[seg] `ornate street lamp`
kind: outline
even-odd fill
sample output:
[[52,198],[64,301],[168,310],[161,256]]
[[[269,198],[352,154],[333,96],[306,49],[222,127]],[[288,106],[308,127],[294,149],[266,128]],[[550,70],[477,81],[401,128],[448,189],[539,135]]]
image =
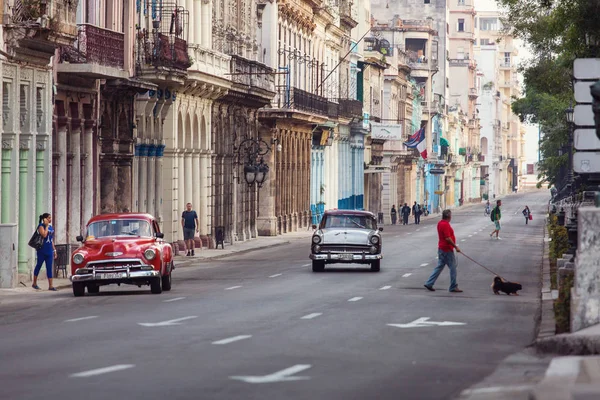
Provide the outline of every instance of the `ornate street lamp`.
[[243,170],[245,182],[250,186],[257,184],[259,188],[262,187],[263,183],[266,181],[269,170],[268,166],[264,161],[263,156],[269,153],[270,149],[269,145],[261,139],[247,138],[242,141],[239,146],[234,147],[234,151],[237,153],[237,159],[239,164],[244,165]]
[[568,161],[568,173],[567,177],[568,181],[568,185],[570,185],[570,190],[572,195],[574,179],[573,174],[573,130],[574,114],[574,110],[572,106],[569,106],[565,111],[566,120],[568,125],[569,134],[568,149],[569,160]]

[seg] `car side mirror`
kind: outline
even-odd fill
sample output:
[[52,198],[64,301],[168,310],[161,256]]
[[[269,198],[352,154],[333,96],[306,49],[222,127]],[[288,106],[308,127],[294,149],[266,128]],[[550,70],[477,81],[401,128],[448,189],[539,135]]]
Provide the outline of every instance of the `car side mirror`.
[[379,227],[378,229],[381,233],[383,231],[383,227]]
[[317,225],[313,224],[312,227],[313,230],[316,230],[317,229]]
[[164,238],[164,233],[159,232],[155,234],[156,238],[160,238],[160,239]]
[[81,242],[83,242],[83,236],[80,235],[76,237],[76,241]]

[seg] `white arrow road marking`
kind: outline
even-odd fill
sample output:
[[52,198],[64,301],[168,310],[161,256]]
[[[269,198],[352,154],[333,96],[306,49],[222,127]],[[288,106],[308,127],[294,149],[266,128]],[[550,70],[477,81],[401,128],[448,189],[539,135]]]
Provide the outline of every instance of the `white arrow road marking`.
[[233,286],[225,289],[226,290],[232,290],[243,287],[241,286]]
[[387,290],[391,288],[391,286],[384,286],[379,289],[380,290]]
[[418,327],[437,326],[451,326],[466,325],[466,323],[445,321],[439,322],[429,321],[430,317],[422,317],[407,324],[386,324],[390,326],[402,328],[414,328]]
[[180,322],[183,321],[191,319],[197,318],[197,316],[187,316],[189,317],[185,317],[156,323],[139,323],[137,324],[142,326],[149,327],[160,327],[165,326],[180,325]]
[[412,273],[407,273],[403,275],[401,276],[403,277],[408,277],[412,275]]
[[186,298],[184,297],[179,297],[175,298],[162,301],[164,302],[172,302],[182,300]]
[[350,302],[355,302],[360,300],[364,298],[362,297],[354,297],[348,300]]
[[427,264],[429,263],[424,263],[419,266],[423,267],[429,265]]
[[86,316],[88,317],[83,317],[71,319],[66,320],[63,322],[75,322],[85,320],[94,319],[99,317],[96,316]]
[[270,278],[274,278],[283,275],[280,273],[279,274],[275,274],[268,277]]
[[217,345],[222,345],[231,343],[242,340],[247,339],[252,337],[252,335],[240,335],[238,336],[232,337],[212,342],[212,344]]
[[306,315],[300,318],[303,319],[312,319],[317,317],[323,314],[321,313],[313,313]]
[[135,367],[135,365],[129,364],[123,364],[121,365],[115,365],[107,367],[71,374],[70,377],[81,378],[93,376],[127,369]]
[[311,377],[301,376],[290,376],[305,370],[311,368],[311,365],[298,364],[289,368],[279,371],[269,375],[259,376],[231,376],[230,379],[239,380],[243,381],[247,383],[272,383],[288,381],[307,380]]

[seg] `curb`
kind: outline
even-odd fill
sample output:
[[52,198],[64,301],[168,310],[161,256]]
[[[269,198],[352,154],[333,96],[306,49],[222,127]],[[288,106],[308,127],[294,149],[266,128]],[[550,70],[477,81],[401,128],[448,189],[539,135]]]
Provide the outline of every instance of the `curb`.
[[[178,261],[175,265],[175,269],[180,268],[193,267],[198,265],[190,265],[205,261],[219,259],[231,256],[249,253],[249,252],[271,248],[283,245],[290,244],[291,242],[289,239],[284,242],[275,243],[271,244],[267,244],[248,249],[242,249],[237,251],[233,251],[227,254],[218,254],[211,256],[202,256],[195,259],[193,258],[188,259],[186,258],[185,261]],[[175,256],[178,257],[184,257],[186,256]]]

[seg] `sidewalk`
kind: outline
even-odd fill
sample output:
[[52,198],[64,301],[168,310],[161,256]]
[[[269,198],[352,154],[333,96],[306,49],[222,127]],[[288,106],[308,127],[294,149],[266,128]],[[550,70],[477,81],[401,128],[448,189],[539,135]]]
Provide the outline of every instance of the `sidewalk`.
[[[188,267],[192,267],[206,261],[249,252],[273,247],[288,244],[294,241],[301,240],[305,241],[308,249],[310,245],[310,238],[313,232],[312,227],[311,229],[288,233],[277,236],[272,236],[266,237],[262,236],[242,242],[237,242],[234,244],[225,244],[225,249],[196,249],[196,256],[187,257],[178,255],[174,257],[175,268]],[[31,282],[25,282],[16,288],[8,289],[0,289],[0,296],[4,295],[17,294],[34,290],[31,286]],[[70,290],[71,286],[71,281],[67,278],[62,278],[62,273],[60,278],[53,279],[53,286],[60,290]],[[42,270],[42,274],[38,279],[38,285],[43,291],[47,291],[48,287],[47,280]]]
[[461,393],[458,399],[463,400],[594,400],[600,399],[600,357],[591,355],[600,354],[600,324],[574,333],[555,335],[555,326],[553,302],[558,294],[550,289],[550,267],[548,257],[549,250],[547,232],[544,239],[544,251],[542,267],[541,307],[539,327],[537,338],[531,346],[523,351],[507,357],[492,374],[482,381]]

